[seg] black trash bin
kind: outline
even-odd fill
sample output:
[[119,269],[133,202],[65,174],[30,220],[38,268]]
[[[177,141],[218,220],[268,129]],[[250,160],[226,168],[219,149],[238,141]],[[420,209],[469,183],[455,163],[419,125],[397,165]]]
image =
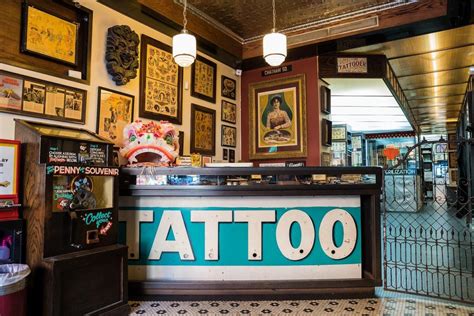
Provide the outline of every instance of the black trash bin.
[[0,266],[0,315],[5,316],[22,316],[26,315],[26,283],[27,277],[30,273],[30,268],[24,264],[5,264]]

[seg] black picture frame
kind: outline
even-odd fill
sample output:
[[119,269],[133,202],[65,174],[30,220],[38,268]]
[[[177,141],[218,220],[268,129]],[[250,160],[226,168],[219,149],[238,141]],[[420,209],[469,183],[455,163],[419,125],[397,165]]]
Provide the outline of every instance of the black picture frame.
[[320,99],[321,109],[320,109],[322,113],[329,114],[331,113],[331,91],[328,87],[324,86],[321,86],[320,89]]
[[[85,125],[85,118],[87,103],[87,91],[81,89],[34,78],[18,74],[0,70],[0,82],[3,76],[21,81],[21,93],[18,97],[20,98],[18,108],[13,108],[6,106],[0,104],[0,112],[4,112],[24,115],[27,116],[58,121],[80,124]],[[29,93],[26,87],[28,83],[32,88],[37,87],[44,87],[44,95],[42,98],[42,109],[41,113],[38,111],[31,111],[25,110],[25,102],[29,102],[25,96]],[[64,99],[62,115],[59,114],[51,115],[47,113],[48,89],[64,90]],[[74,104],[76,105],[76,96],[80,98],[80,110],[77,114],[81,116],[77,119],[67,115],[67,96],[69,96],[74,95],[73,100]]]
[[237,111],[236,104],[234,103],[229,102],[225,100],[221,100],[221,121],[230,123],[235,124],[236,124]]
[[227,148],[223,148],[223,160],[226,160],[227,162],[228,158],[228,150]]
[[[155,120],[165,120],[178,125],[182,125],[182,102],[183,98],[182,96],[183,68],[174,63],[172,59],[172,48],[169,46],[143,34],[141,35],[140,52],[140,82],[139,86],[140,92],[139,113],[139,117]],[[147,46],[150,45],[158,49],[169,53],[167,62],[168,64],[173,63],[177,68],[178,66],[177,73],[176,97],[177,107],[175,116],[156,113],[146,110],[147,92],[147,78],[149,78],[155,82],[167,85],[168,84],[147,76],[148,69],[147,64],[148,66]]]
[[332,145],[332,121],[328,120],[323,118],[321,122],[321,142],[322,146],[326,146],[328,147]]
[[183,156],[184,154],[184,133],[183,131],[179,131],[178,138],[179,136],[179,156]]
[[[104,112],[102,101],[102,96],[103,92],[107,92],[118,95],[122,96],[131,100],[131,106],[129,110],[130,112],[130,120],[127,121],[125,125],[123,121],[120,125],[124,126],[133,122],[135,96],[118,91],[103,87],[99,86],[98,89],[97,113],[96,133],[100,136],[107,139],[111,142],[118,146],[122,146],[124,144],[120,141],[123,135],[123,130],[119,131],[120,135],[117,140],[112,139],[106,135],[104,135],[105,129],[104,125],[101,116]],[[117,124],[119,122],[115,119]],[[119,112],[121,111],[116,111]]]
[[[216,111],[212,109],[194,104],[191,104],[191,141],[190,148],[191,154],[198,153],[202,155],[208,155],[215,156],[216,138]],[[203,120],[196,120],[196,116],[200,112],[206,114],[211,115],[211,127],[209,132],[208,127],[210,126],[202,126]],[[211,145],[209,149],[200,147],[197,140],[206,140],[206,139],[211,141]],[[204,133],[201,135],[197,133]]]
[[235,163],[235,150],[231,149],[229,149],[229,162],[233,163],[234,161]]
[[224,125],[222,125],[221,128],[221,146],[231,147],[235,148],[237,145],[237,131],[236,127]]
[[[20,51],[23,53],[41,57],[41,58],[68,65],[73,66],[77,66],[79,58],[79,49],[80,28],[80,24],[76,21],[71,20],[45,9],[24,2],[22,6],[22,10],[21,29]],[[58,58],[29,49],[28,49],[27,45],[28,41],[27,40],[29,35],[28,30],[29,16],[30,8],[40,11],[45,14],[49,15],[53,17],[75,25],[76,39],[74,45],[74,62],[70,62],[66,60]]]
[[237,87],[236,80],[232,79],[223,75],[221,77],[221,96],[224,97],[234,100],[236,100],[236,95]]
[[[215,103],[216,99],[216,82],[217,68],[217,64],[199,55],[197,55],[196,61],[192,64],[191,75],[191,95],[194,97],[213,103]],[[211,95],[207,95],[200,92],[196,90],[196,85],[200,84],[200,79],[196,72],[196,68],[200,62],[212,68],[211,71],[213,77],[212,82],[212,91]],[[201,78],[206,78],[211,74],[207,74]]]

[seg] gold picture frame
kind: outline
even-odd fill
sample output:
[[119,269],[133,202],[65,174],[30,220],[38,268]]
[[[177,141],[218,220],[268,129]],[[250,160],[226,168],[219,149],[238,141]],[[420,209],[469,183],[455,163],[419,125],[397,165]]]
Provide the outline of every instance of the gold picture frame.
[[268,81],[255,83],[250,85],[249,94],[249,133],[250,155],[250,160],[267,159],[294,158],[307,157],[306,130],[306,82],[304,73],[299,75]]
[[110,141],[115,145],[120,147],[123,146],[123,130],[127,124],[131,123],[133,119],[134,100],[134,96],[102,87],[99,87],[98,92],[98,104],[97,127],[97,133],[102,137]]
[[31,5],[25,3],[23,7],[22,32],[21,51],[57,61],[67,64],[76,66],[78,62],[78,53],[79,23],[68,20],[55,14],[50,13]]
[[203,155],[207,155],[214,156],[215,152],[216,124],[216,111],[205,107],[194,104],[191,104],[191,142],[190,149],[191,153],[198,153]]

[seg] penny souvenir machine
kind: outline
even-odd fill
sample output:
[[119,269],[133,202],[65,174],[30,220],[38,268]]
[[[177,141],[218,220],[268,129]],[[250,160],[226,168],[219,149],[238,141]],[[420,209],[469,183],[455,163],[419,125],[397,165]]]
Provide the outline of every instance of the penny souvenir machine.
[[127,292],[127,246],[118,245],[118,168],[113,165],[113,144],[93,133],[87,130],[20,120],[16,120],[15,131],[15,138],[23,143],[24,187],[23,193],[24,216],[27,226],[26,259],[32,270],[33,277],[29,299],[35,301],[31,306],[37,316],[37,311],[42,310],[44,315],[92,315],[109,313],[126,315],[129,310]]

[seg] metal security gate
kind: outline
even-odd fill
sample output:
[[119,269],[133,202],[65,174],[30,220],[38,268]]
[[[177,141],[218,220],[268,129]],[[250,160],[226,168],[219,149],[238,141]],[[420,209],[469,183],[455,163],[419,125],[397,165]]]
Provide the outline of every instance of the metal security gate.
[[[455,180],[455,175],[446,168],[434,173],[430,183],[427,178],[422,184],[422,178],[414,173],[398,170],[386,171],[384,183],[383,218],[384,258],[383,264],[384,272],[384,289],[389,290],[469,302],[474,302],[473,234],[469,225],[472,220],[472,207],[473,203],[471,167],[469,162],[465,171],[461,173],[462,178]],[[437,146],[435,142],[421,142],[418,146]],[[470,151],[471,146],[467,141],[462,147]],[[466,156],[471,157],[470,153]]]

